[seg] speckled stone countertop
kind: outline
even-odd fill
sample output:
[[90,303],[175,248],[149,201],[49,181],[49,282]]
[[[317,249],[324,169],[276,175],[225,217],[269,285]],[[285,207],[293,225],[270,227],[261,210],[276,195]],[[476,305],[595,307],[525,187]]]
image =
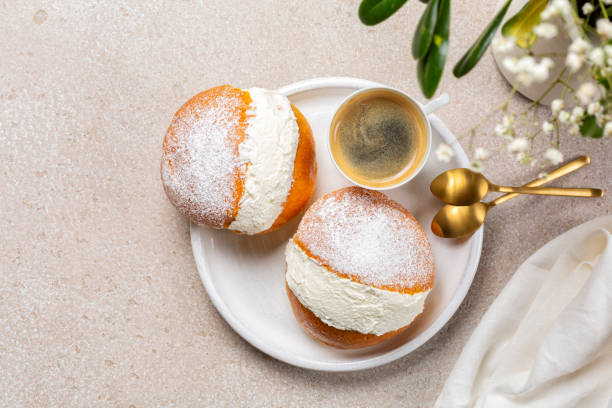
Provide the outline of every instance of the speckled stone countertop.
[[[160,142],[174,112],[186,99],[201,90],[221,83],[274,88],[299,80],[322,76],[355,76],[385,83],[419,95],[409,43],[423,5],[413,0],[385,24],[371,28],[361,25],[356,14],[359,1],[187,1],[0,0],[0,232],[0,406],[101,406],[134,407],[171,406],[402,406],[431,407],[460,351],[479,320],[516,269],[534,250],[559,234],[589,219],[610,213],[612,193],[599,200],[518,198],[491,213],[486,225],[482,258],[472,287],[455,317],[430,341],[407,357],[385,366],[361,372],[340,374],[314,372],[291,367],[259,352],[236,335],[215,310],[200,281],[191,252],[188,222],[177,214],[164,195],[159,178]],[[509,89],[489,53],[470,75],[458,81],[447,70],[440,86],[454,102],[438,114],[458,136],[503,101]],[[593,141],[563,134],[561,148],[567,157],[589,152],[593,163],[559,183],[568,186],[599,186],[612,192],[612,139]],[[450,63],[454,63],[488,20],[495,2],[453,1]],[[492,124],[474,142],[496,154],[487,164],[486,174],[497,183],[517,184],[537,176],[541,168],[526,168],[514,162],[491,132]],[[517,99],[512,106],[520,109],[527,101]]]

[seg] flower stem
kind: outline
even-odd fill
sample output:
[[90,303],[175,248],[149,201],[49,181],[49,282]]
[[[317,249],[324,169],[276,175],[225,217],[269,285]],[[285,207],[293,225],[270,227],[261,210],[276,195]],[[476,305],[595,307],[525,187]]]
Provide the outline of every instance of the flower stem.
[[539,104],[552,90],[556,85],[562,81],[562,77],[565,73],[567,69],[568,68],[564,68],[558,75],[538,98],[530,103],[523,113],[524,116],[530,109]]
[[567,89],[571,92],[575,92],[575,90],[569,83],[562,79],[559,79],[558,82],[564,85],[565,89]]
[[606,20],[609,19],[607,11],[604,5],[602,0],[599,0],[599,4],[602,11],[602,13]]

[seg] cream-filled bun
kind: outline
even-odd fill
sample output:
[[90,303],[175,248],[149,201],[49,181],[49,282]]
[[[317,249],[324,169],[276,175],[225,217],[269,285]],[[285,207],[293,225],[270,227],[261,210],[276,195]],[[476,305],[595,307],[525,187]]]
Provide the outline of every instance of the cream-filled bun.
[[422,228],[410,212],[382,193],[357,187],[349,187],[324,195],[307,210],[295,235],[286,246],[286,289],[295,317],[306,332],[319,341],[340,348],[359,348],[373,345],[399,334],[423,311],[425,300],[434,285],[434,265],[430,244]]
[[240,89],[225,85],[204,91],[190,99],[177,111],[164,138],[161,171],[162,182],[168,198],[179,211],[193,222],[215,228],[224,228],[246,234],[258,234],[279,228],[302,210],[312,195],[316,174],[315,149],[311,128],[305,118],[285,96],[260,88]]

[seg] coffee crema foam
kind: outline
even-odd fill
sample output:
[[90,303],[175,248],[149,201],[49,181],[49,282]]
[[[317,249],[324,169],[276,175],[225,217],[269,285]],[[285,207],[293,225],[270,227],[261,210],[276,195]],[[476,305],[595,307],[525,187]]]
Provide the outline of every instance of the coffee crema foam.
[[400,183],[411,175],[419,166],[425,155],[427,148],[427,128],[419,109],[410,101],[391,90],[378,89],[362,93],[343,104],[337,112],[331,125],[330,144],[332,154],[338,165],[347,176],[359,184],[372,187],[387,187]]

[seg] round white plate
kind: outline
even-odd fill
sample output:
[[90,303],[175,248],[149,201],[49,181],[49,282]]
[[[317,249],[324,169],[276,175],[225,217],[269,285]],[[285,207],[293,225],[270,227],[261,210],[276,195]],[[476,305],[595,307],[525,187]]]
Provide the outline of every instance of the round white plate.
[[[468,159],[453,135],[435,115],[431,115],[433,134],[432,152],[442,142],[450,143],[456,154],[450,163],[439,162],[432,153],[422,172],[407,185],[385,192],[412,212],[423,227],[431,241],[436,267],[435,286],[426,301],[424,312],[399,336],[379,345],[359,350],[338,350],[324,345],[310,338],[295,321],[285,292],[284,273],[284,246],[296,230],[301,216],[275,232],[256,237],[241,236],[231,232],[215,230],[192,224],[191,229],[192,248],[199,273],[210,298],[220,313],[236,332],[258,349],[284,362],[304,368],[328,371],[350,371],[379,366],[404,356],[430,339],[453,315],[468,291],[479,262],[482,242],[482,228],[467,240],[443,240],[430,233],[430,223],[441,204],[429,191],[428,187],[433,178],[446,169],[469,166]],[[360,88],[381,85],[370,81],[351,78],[318,78],[295,83],[278,89],[305,115],[313,130],[316,146],[318,173],[313,200],[328,192],[347,186],[349,182],[336,169],[329,156],[326,145],[326,139],[333,113],[346,96]]]

